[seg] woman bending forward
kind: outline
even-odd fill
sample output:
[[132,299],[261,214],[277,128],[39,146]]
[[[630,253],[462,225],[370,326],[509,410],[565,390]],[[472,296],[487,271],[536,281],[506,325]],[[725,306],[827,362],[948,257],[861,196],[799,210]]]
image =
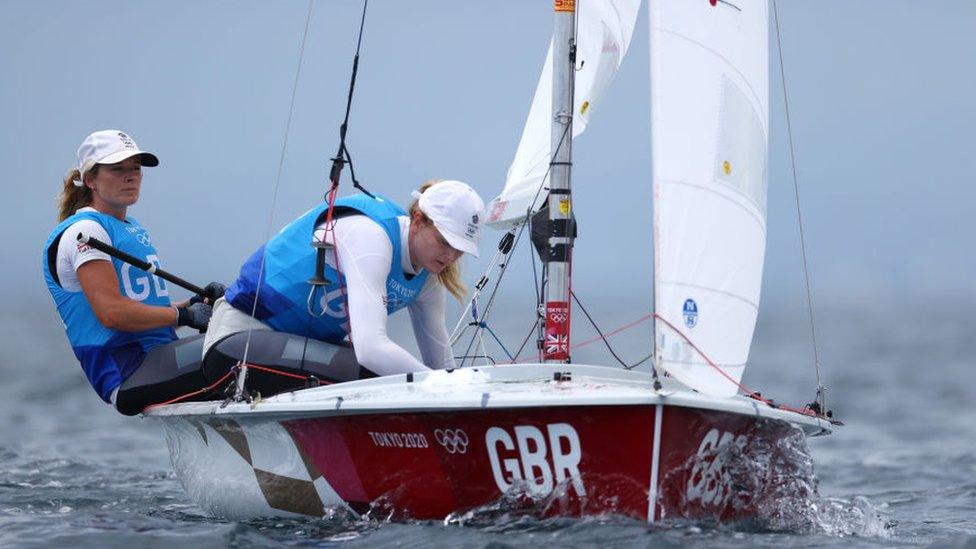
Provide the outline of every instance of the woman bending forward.
[[[216,302],[203,353],[224,337],[246,330],[276,330],[340,344],[348,335],[360,364],[379,376],[455,366],[445,322],[445,289],[460,300],[465,290],[460,282],[457,261],[465,252],[476,256],[484,204],[472,187],[458,181],[436,181],[423,184],[408,212],[382,196],[354,195],[334,201],[334,230],[326,234],[327,204],[317,206],[286,227],[244,263],[237,281],[229,287],[224,298]],[[389,339],[386,328],[387,316],[403,308],[409,311],[422,362]],[[324,274],[330,283],[314,287],[309,282],[316,270],[316,242],[328,242]]]

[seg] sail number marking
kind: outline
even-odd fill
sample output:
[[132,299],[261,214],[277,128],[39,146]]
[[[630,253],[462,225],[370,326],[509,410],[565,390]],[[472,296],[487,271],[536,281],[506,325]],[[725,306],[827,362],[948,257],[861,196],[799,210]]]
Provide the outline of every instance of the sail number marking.
[[550,494],[556,486],[568,481],[578,496],[586,496],[585,488],[579,469],[582,453],[579,437],[575,429],[568,423],[546,424],[546,433],[536,426],[528,425],[515,426],[512,432],[500,427],[491,427],[486,431],[485,442],[494,479],[499,490],[505,493],[513,488],[524,489],[533,497],[544,497]]

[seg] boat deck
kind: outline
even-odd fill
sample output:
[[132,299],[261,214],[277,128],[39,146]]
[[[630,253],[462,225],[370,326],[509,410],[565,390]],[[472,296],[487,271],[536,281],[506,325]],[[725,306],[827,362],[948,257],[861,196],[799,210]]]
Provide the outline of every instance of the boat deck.
[[396,375],[354,381],[284,393],[249,403],[197,402],[174,404],[154,407],[144,412],[148,417],[197,416],[216,415],[246,420],[248,416],[256,418],[322,417],[383,412],[408,412],[526,408],[545,406],[663,405],[712,410],[785,421],[801,428],[809,436],[831,433],[831,424],[823,419],[776,408],[748,397],[715,398],[693,391],[672,378],[661,378],[662,390],[654,390],[652,374],[594,365],[523,364],[519,365],[487,366]]

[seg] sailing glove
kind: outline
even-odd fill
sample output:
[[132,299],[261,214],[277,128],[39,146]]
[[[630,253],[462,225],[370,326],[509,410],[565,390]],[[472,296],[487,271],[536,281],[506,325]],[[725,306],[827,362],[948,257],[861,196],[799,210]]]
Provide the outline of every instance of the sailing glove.
[[177,307],[178,317],[177,322],[177,326],[186,326],[196,329],[201,333],[205,332],[209,323],[212,312],[212,307],[205,303],[199,302],[183,307]]
[[214,281],[208,284],[204,289],[204,296],[194,295],[188,300],[188,305],[190,305],[203,302],[212,306],[218,298],[222,298],[227,288],[222,283]]

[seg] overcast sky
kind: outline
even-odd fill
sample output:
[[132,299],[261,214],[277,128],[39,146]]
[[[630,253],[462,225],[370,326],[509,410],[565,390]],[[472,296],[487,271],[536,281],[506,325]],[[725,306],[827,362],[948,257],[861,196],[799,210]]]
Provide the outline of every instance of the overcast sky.
[[[55,223],[57,193],[83,136],[96,129],[121,128],[160,157],[161,166],[145,170],[142,199],[130,212],[150,229],[166,268],[201,284],[213,279],[231,281],[244,258],[274,231],[321,199],[344,105],[362,3],[342,1],[315,2],[275,206],[273,198],[307,6],[307,1],[211,1],[5,0],[0,8],[0,160],[12,200],[2,221],[6,262],[0,305],[36,300],[50,307],[39,269],[41,245]],[[807,2],[780,0],[779,10],[802,206],[815,299],[828,303],[866,303],[878,300],[918,298],[974,299],[976,293],[974,155],[976,76],[976,2],[952,0],[846,0]],[[407,203],[411,189],[430,176],[470,182],[487,200],[498,193],[515,150],[551,34],[551,1],[486,2],[373,0],[370,4],[348,142],[359,177],[368,188]],[[636,316],[650,308],[651,252],[647,5],[641,11],[629,54],[605,100],[574,147],[574,187],[580,234],[575,254],[574,289],[581,295],[627,300]],[[805,300],[776,42],[772,39],[769,234],[763,300],[777,304]],[[505,288],[513,296],[532,293],[528,254],[521,251]],[[470,285],[485,263],[467,260],[464,273]],[[481,255],[488,256],[500,233],[485,231]]]

